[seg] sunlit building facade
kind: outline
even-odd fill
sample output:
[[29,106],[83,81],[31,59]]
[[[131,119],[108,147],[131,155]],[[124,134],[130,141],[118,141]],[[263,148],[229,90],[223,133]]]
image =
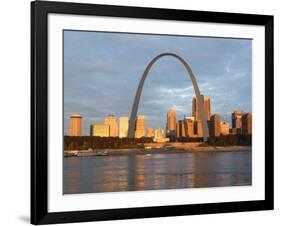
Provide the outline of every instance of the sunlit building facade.
[[[194,122],[194,118],[192,117],[185,117],[184,121],[185,133],[186,137],[194,137],[194,126],[195,128]],[[202,130],[202,134],[203,136],[203,132]]]
[[169,137],[171,139],[175,139],[177,135],[177,128],[176,111],[173,109],[169,109],[167,113],[167,118],[166,133],[167,137]]
[[[194,97],[192,101],[192,115],[194,118],[194,134],[198,137],[203,137],[203,127],[202,118],[200,114],[198,101],[196,97]],[[211,116],[211,106],[210,97],[208,96],[201,95],[202,105],[203,103],[203,108],[206,118],[207,121],[209,121]]]
[[129,121],[128,117],[124,116],[121,116],[119,119],[119,136],[120,138],[127,137],[128,131]]
[[153,128],[147,128],[146,137],[154,137],[154,133]]
[[202,120],[195,120],[194,125],[194,130],[197,138],[198,137],[203,137],[203,127]]
[[185,129],[184,120],[178,120],[177,125],[177,136],[178,138],[183,137],[187,136],[186,135],[185,132]]
[[211,137],[215,137],[220,136],[221,132],[221,126],[220,115],[218,114],[214,114],[213,116],[212,114],[210,121],[208,123],[209,129],[209,133]]
[[160,128],[156,128],[158,129],[155,129],[154,134],[154,140],[153,138],[154,142],[162,143],[160,142],[168,142],[169,140],[170,139],[165,137],[165,133],[164,129]]
[[116,117],[115,115],[107,115],[104,121],[104,124],[109,125],[109,136],[112,137],[117,137],[118,135],[118,126],[117,122]]
[[[208,96],[201,95],[201,99],[203,104],[203,109],[204,111],[206,116],[206,120],[210,120],[211,114],[211,108],[210,97]],[[195,119],[196,120],[202,120],[199,109],[198,102],[196,97],[194,97],[192,103],[192,115]]]
[[70,117],[70,136],[81,136],[82,122],[82,116],[78,114],[72,114]]
[[91,130],[91,136],[105,137],[109,137],[110,133],[110,129],[109,125],[103,124],[92,124],[90,128]]
[[224,121],[225,122],[221,122],[221,134],[224,135],[229,135],[230,127],[228,122]]
[[145,117],[144,115],[140,115],[139,117],[138,115],[136,121],[135,138],[140,138],[145,136]]

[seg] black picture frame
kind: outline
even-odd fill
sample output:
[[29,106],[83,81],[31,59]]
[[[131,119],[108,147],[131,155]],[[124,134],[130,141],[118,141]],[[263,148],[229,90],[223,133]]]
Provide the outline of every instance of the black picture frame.
[[[273,110],[274,105],[273,96],[274,91],[273,72],[273,16],[215,12],[181,10],[105,5],[54,2],[36,1],[31,3],[31,224],[44,224],[78,222],[107,220],[141,218],[175,216],[183,215],[202,214],[265,210],[272,210],[274,207],[273,136],[274,115]],[[48,150],[48,68],[48,44],[48,33],[47,35],[48,21],[47,17],[49,13],[84,15],[107,16],[129,18],[140,18],[185,21],[192,21],[234,24],[261,25],[265,26],[265,143],[265,200],[249,201],[182,205],[115,209],[62,212],[48,212]]]

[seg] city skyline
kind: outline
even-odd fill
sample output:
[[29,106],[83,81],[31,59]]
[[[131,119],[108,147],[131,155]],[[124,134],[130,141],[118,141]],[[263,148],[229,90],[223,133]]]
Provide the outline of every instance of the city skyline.
[[[251,113],[251,40],[244,40],[213,38],[182,37],[151,35],[104,33],[100,32],[85,32],[65,31],[64,50],[65,55],[64,66],[65,71],[64,78],[65,83],[64,96],[64,130],[66,134],[69,129],[69,123],[68,119],[71,114],[76,112],[82,115],[85,125],[89,125],[95,122],[103,122],[105,115],[112,114],[129,117],[137,84],[147,64],[155,54],[165,51],[175,51],[189,62],[196,76],[202,94],[212,96],[212,113],[218,113],[222,116],[225,112],[224,105],[226,105],[227,122],[231,123],[231,114],[234,109]],[[177,111],[177,119],[192,115],[192,100],[194,93],[191,83],[181,65],[172,58],[162,58],[154,67],[145,85],[140,104],[138,115],[146,115],[149,119],[146,126],[154,128],[165,128],[166,118],[166,109],[172,107]],[[90,132],[88,127],[83,126],[82,135],[86,135]],[[139,50],[132,53],[133,47]]]
[[[185,115],[182,119],[177,118],[175,109],[169,108],[166,115],[166,128],[160,127],[152,127],[146,126],[147,122],[147,117],[144,115],[138,115],[135,123],[136,125],[134,138],[148,137],[152,137],[147,134],[152,134],[158,129],[165,131],[165,135],[171,139],[174,139],[171,137],[193,137],[194,135],[198,137],[203,137],[202,128],[202,120],[198,116]],[[231,124],[223,119],[222,119],[220,113],[204,112],[210,115],[210,119],[208,121],[207,119],[210,136],[216,136],[232,134],[252,134],[252,112],[236,111],[235,109],[231,114],[232,120]],[[89,133],[83,135],[90,136],[113,137],[126,138],[128,133],[129,121],[127,116],[118,116],[111,114],[104,116],[104,122],[94,122],[90,124]],[[70,125],[69,132],[64,135],[71,136],[83,136],[81,133],[83,116],[76,114],[71,114],[69,118]],[[210,110],[210,97],[207,95],[208,107]],[[75,126],[73,128],[73,121],[75,122]],[[174,124],[171,130],[171,123]],[[193,104],[195,98],[193,98]],[[192,113],[196,115],[196,112]],[[77,122],[77,118],[80,120]],[[242,129],[243,122],[244,124]]]

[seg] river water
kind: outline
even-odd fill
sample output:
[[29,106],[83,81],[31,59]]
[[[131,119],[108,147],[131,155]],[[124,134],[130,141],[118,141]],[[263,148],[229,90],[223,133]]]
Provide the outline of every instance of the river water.
[[251,185],[252,179],[252,162],[251,151],[230,151],[226,152],[195,152],[150,154],[152,155],[144,154],[116,155],[84,157],[64,157],[63,186],[64,194],[104,192],[131,191],[163,189],[192,188],[209,187],[236,186]]

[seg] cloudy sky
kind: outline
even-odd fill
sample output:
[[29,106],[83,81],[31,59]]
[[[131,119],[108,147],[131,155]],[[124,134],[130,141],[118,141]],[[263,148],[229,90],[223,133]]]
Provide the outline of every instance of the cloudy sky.
[[[211,100],[211,114],[220,113],[222,117],[226,111],[227,119],[230,123],[231,112],[235,110],[251,111],[251,103],[252,97],[251,80],[252,45],[251,40],[179,36],[149,35],[99,32],[69,31],[64,31],[64,131],[68,135],[69,127],[69,116],[73,113],[80,113],[83,117],[83,135],[89,135],[89,127],[91,123],[102,122],[107,114],[114,114],[118,117],[130,115],[133,99],[140,79],[149,61],[157,55],[164,52],[172,52],[178,54],[188,62],[195,75],[202,94],[210,96]],[[168,56],[162,58],[155,63],[146,79],[140,102],[138,114],[147,115],[147,127],[160,127],[165,128],[167,110],[173,107],[176,111],[178,120],[192,113],[192,99],[195,94],[187,72],[178,60]]]

